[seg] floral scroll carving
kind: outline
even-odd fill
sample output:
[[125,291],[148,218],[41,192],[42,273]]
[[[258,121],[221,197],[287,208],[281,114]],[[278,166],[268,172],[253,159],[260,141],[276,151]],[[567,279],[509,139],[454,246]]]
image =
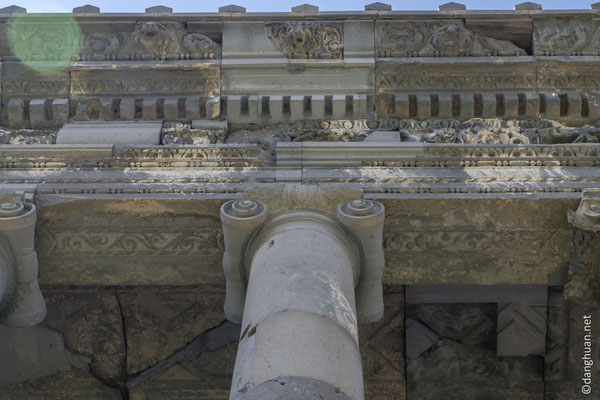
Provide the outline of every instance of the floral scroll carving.
[[581,203],[576,211],[568,210],[568,220],[571,227],[572,237],[572,247],[571,260],[569,268],[569,280],[565,288],[564,294],[566,298],[585,305],[596,307],[600,307],[600,189],[583,191]]
[[534,32],[534,53],[537,55],[554,56],[567,55],[588,55],[592,56],[600,55],[600,24],[597,20],[581,19],[557,19],[548,19],[536,20]]
[[265,24],[265,28],[270,40],[274,43],[285,53],[288,58],[301,59],[341,59],[343,55],[343,32],[341,24],[331,23],[299,22],[273,22]]
[[441,57],[464,56],[526,56],[526,52],[509,41],[501,40],[480,36],[465,27],[464,22],[460,20],[450,21],[414,21],[382,23],[377,25],[376,40],[376,50],[379,57]]
[[155,60],[212,59],[219,58],[221,52],[220,45],[201,33],[188,33],[184,24],[179,22],[161,22],[149,21],[147,22],[138,22],[135,26],[133,32],[128,33],[122,32],[112,32],[88,33],[84,36],[81,54],[81,59],[94,61],[113,60]]

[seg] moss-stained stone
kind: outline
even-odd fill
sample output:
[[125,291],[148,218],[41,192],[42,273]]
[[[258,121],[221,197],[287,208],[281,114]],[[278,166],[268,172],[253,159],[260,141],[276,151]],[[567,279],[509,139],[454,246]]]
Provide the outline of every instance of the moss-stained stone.
[[384,237],[384,248],[386,260],[383,283],[422,284],[476,284],[480,285],[501,284],[547,284],[551,275],[558,281],[550,284],[564,284],[569,260],[571,235],[566,217],[568,209],[577,209],[577,199],[505,198],[453,199],[433,198],[429,199],[408,199],[401,202],[388,200],[383,200],[386,210]]
[[375,323],[367,324],[359,324],[359,341],[361,349],[365,390],[365,398],[375,400],[379,399],[394,400],[406,400],[404,349],[404,291],[402,286],[390,286],[384,288],[384,299],[385,307],[383,319]]
[[90,373],[88,368],[85,367],[80,369],[72,370],[25,381],[16,384],[0,387],[0,398],[8,400],[78,400],[122,400],[120,391],[105,385],[97,379]]
[[[546,345],[544,399],[549,400],[576,400],[590,398],[596,398],[600,390],[600,383],[597,379],[600,375],[600,336],[597,332],[600,328],[600,310],[585,307],[570,303],[563,299],[561,290],[551,290],[549,295],[548,334]],[[584,370],[586,361],[592,360],[593,365],[587,365],[588,371],[591,375],[590,394],[583,393],[585,382]],[[586,352],[586,342],[591,344],[591,352]],[[591,325],[586,325],[586,321],[591,321]]]
[[90,369],[97,377],[114,384],[124,379],[125,345],[122,316],[116,294],[116,289],[103,287],[92,288],[62,287],[42,287],[43,294],[47,305],[48,315],[42,324],[54,330],[62,332],[64,336],[66,346],[73,351],[91,358]]
[[409,399],[429,400],[448,399],[475,400],[483,399],[490,400],[512,399],[527,400],[540,400],[544,399],[543,363],[541,357],[496,357],[494,344],[468,345],[449,339],[441,339],[438,343],[420,357],[407,364],[407,391]]
[[221,287],[201,286],[199,287],[136,287],[124,289],[118,289],[118,295],[123,314],[127,347],[127,372],[131,374],[144,370],[182,348],[204,332],[216,326],[224,320],[223,309],[225,290]]
[[40,208],[36,230],[36,241],[40,263],[39,279],[42,284],[55,285],[182,285],[219,284],[224,282],[221,264],[223,248],[221,226],[217,216],[222,201],[164,201],[142,200],[112,201],[77,200],[53,205],[45,205]]

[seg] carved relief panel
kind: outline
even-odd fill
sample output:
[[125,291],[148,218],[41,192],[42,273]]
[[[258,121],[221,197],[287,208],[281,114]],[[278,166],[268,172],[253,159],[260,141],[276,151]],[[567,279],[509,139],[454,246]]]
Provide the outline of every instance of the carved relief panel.
[[534,30],[533,43],[535,55],[552,56],[595,56],[600,55],[600,19],[579,19],[552,18],[536,20],[534,24]]
[[343,58],[343,32],[342,23],[292,22],[266,22],[265,29],[269,38],[288,58],[301,59],[339,59]]
[[467,56],[526,56],[526,52],[509,41],[499,40],[478,35],[465,27],[463,20],[444,20],[440,21],[405,21],[379,22],[376,26],[376,53],[379,58],[400,57],[444,57]]

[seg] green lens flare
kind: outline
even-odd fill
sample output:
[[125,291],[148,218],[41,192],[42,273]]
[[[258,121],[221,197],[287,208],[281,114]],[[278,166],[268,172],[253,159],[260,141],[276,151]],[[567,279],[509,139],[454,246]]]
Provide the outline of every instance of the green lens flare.
[[50,72],[68,68],[72,60],[74,60],[81,47],[82,41],[82,33],[78,23],[71,15],[50,16],[42,19],[22,14],[13,18],[8,24],[8,38],[12,54],[29,67],[40,72]]

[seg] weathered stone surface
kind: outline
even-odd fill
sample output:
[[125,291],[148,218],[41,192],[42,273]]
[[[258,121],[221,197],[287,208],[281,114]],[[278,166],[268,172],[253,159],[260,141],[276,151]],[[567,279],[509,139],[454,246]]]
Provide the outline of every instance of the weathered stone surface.
[[218,11],[221,13],[227,12],[236,13],[245,13],[247,8],[232,4],[225,6],[219,7]]
[[29,380],[15,384],[0,387],[0,392],[3,399],[18,400],[35,400],[39,399],[68,400],[82,399],[91,400],[122,400],[120,391],[105,385],[98,380],[89,372],[88,368],[81,368],[39,378]]
[[389,4],[384,3],[380,2],[376,2],[364,6],[365,11],[391,11],[393,7]]
[[471,285],[434,285],[430,286],[414,285],[410,285],[406,287],[406,302],[414,304],[433,303],[522,303],[530,305],[545,306],[547,302],[547,293],[548,287],[544,285],[487,285],[483,286]]
[[498,304],[497,335],[497,356],[513,356],[544,355],[546,342],[546,321],[547,307],[533,306],[526,304]]
[[66,349],[63,337],[60,333],[49,329],[43,326],[36,326],[24,328],[11,328],[0,326],[0,358],[2,362],[0,366],[0,386],[19,382],[80,368],[86,367],[90,360],[89,358]]
[[407,319],[405,325],[406,323],[405,341],[406,339],[406,360],[408,362],[417,358],[426,351],[438,342],[439,338],[437,334],[420,322],[414,319]]
[[[576,208],[577,200],[566,200],[561,204],[548,200],[505,199],[501,200],[447,199],[403,201],[401,207],[390,201],[383,201],[386,208],[386,220],[384,234],[384,246],[386,257],[385,282],[452,284],[481,284],[508,283],[517,285],[526,283],[547,284],[549,274],[562,274],[562,285],[566,280],[566,272],[570,251],[570,234],[565,216],[567,207]],[[446,226],[453,226],[452,230],[445,230]]]
[[[202,207],[195,201],[158,203],[152,200],[144,201],[89,202],[84,200],[40,209],[38,216],[37,241],[40,264],[40,281],[44,284],[119,285],[128,284],[157,284],[161,285],[220,284],[224,281],[221,262],[223,247],[220,223],[216,217],[222,201],[202,202]],[[81,213],[85,213],[85,219],[81,219]]]
[[319,11],[319,7],[309,4],[305,3],[303,4],[298,6],[292,7],[291,11],[294,13],[296,12],[298,13],[313,14],[317,14]]
[[94,375],[108,382],[116,383],[124,380],[126,348],[123,327],[123,319],[115,289],[103,288],[47,287],[42,287],[45,300],[47,305],[48,316],[41,324],[64,334],[65,346],[72,351],[91,358],[90,368]]
[[407,309],[407,315],[423,323],[434,331],[439,337],[448,338],[462,343],[471,345],[494,342],[496,330],[496,306],[493,304],[422,304],[409,306]]
[[205,331],[214,327],[224,320],[223,312],[224,292],[221,287],[206,287],[184,288],[161,287],[149,288],[140,287],[130,290],[118,290],[118,296],[122,309],[124,319],[125,335],[127,342],[127,373],[132,374],[138,372],[158,362],[183,347]]
[[27,12],[25,8],[14,5],[10,5],[12,6],[5,7],[0,9],[0,14],[10,14],[21,13],[25,13]]
[[517,4],[514,7],[515,10],[542,10],[542,5],[537,3],[529,2],[525,2]]
[[145,9],[145,13],[172,13],[173,11],[173,9],[172,8],[161,5],[156,6],[150,7]]
[[80,13],[100,13],[100,9],[99,7],[88,4],[83,6],[73,8],[72,12],[75,14],[75,13],[79,14]]
[[407,397],[422,400],[438,400],[442,392],[445,399],[463,399],[472,400],[481,399],[498,400],[503,399],[542,400],[544,395],[543,368],[541,360],[535,357],[519,358],[497,358],[493,343],[481,345],[467,345],[448,339],[441,339],[435,347],[417,359],[407,363]]
[[363,362],[363,370],[365,390],[365,398],[371,400],[381,399],[406,400],[404,360],[404,295],[402,286],[389,286],[384,288],[384,299],[385,309],[383,319],[375,323],[365,324],[359,324],[359,341]]
[[[545,359],[545,399],[552,400],[573,400],[585,398],[593,398],[594,393],[600,393],[600,385],[596,378],[600,373],[600,367],[597,362],[600,358],[600,341],[594,332],[599,328],[597,322],[600,318],[600,310],[571,303],[564,299],[562,288],[554,288],[549,292],[548,335]],[[591,382],[582,380],[590,377],[583,374],[587,373],[591,374]]]
[[58,132],[57,139],[57,144],[154,144],[156,145],[160,144],[160,135],[162,126],[162,122],[103,122],[81,123],[77,122],[64,125]]
[[453,10],[466,10],[466,6],[463,4],[458,3],[454,2],[449,2],[439,6],[438,8],[440,11]]
[[201,399],[228,400],[236,354],[237,342],[216,350],[204,353],[189,363],[177,364],[161,375],[130,389],[130,400],[166,400],[173,399],[190,400]]

